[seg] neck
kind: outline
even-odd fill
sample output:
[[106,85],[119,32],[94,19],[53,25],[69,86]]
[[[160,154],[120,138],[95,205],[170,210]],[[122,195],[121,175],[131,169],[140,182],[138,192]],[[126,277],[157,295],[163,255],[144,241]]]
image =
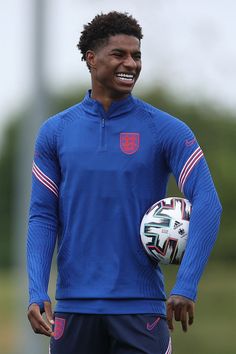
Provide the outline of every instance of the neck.
[[96,100],[101,103],[105,111],[108,111],[113,101],[111,98],[107,97],[105,97],[94,94],[93,90],[91,93],[91,98],[95,99]]
[[113,102],[121,100],[127,97],[128,97],[129,94],[120,96],[110,97],[112,96],[101,95],[97,94],[92,90],[91,94],[91,98],[95,99],[96,100],[101,103],[105,111],[108,111],[110,107]]

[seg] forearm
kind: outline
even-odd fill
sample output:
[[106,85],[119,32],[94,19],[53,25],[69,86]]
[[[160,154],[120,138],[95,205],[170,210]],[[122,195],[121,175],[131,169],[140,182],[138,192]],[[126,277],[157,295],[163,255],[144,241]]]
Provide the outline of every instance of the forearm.
[[42,304],[43,301],[50,301],[49,297],[47,293],[50,273],[51,264],[56,241],[57,231],[56,229],[50,226],[45,225],[41,225],[37,222],[30,222],[28,230],[27,247],[27,264],[29,287],[29,304],[34,303]]
[[190,224],[189,235],[185,254],[178,272],[176,282],[171,294],[180,295],[187,297],[193,300],[196,300],[197,291],[197,287],[215,242],[219,228],[221,212],[221,207],[216,192],[211,192],[213,193],[199,195],[194,202],[194,206],[192,211]]

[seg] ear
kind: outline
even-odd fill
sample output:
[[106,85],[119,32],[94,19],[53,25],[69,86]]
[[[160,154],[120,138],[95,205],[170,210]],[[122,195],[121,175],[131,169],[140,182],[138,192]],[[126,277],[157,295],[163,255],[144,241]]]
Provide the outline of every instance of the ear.
[[96,55],[94,51],[90,50],[89,49],[86,53],[86,60],[87,64],[91,69],[96,67]]

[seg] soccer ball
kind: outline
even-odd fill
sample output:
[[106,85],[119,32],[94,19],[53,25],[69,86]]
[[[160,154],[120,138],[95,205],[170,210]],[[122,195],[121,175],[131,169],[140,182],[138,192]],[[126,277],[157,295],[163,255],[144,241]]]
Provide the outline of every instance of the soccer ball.
[[191,203],[186,199],[178,197],[170,197],[161,200],[152,205],[145,214],[142,220],[140,228],[141,241],[148,255],[155,261],[162,264],[180,264],[185,251],[188,234],[191,211]]

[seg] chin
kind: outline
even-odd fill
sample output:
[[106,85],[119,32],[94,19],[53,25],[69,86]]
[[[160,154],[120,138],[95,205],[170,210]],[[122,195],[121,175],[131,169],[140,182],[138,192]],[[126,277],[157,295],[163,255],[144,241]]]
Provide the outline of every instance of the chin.
[[119,91],[119,94],[130,94],[132,91],[134,87],[134,84],[132,87],[128,87],[120,88],[121,89],[117,90],[117,94]]

